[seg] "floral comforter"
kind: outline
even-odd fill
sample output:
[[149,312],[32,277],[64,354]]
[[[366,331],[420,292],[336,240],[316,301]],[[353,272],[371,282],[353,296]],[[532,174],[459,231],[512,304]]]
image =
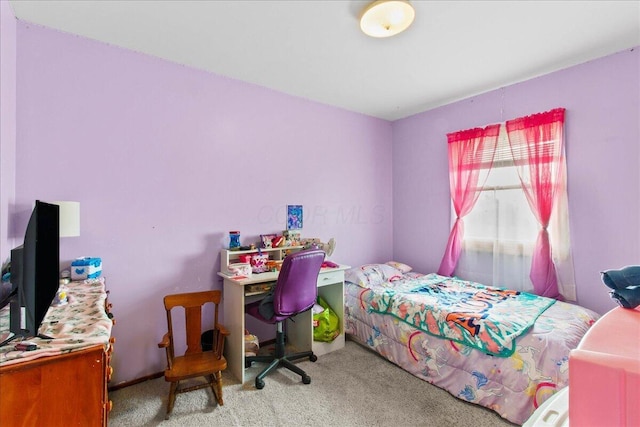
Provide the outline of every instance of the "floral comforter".
[[[345,283],[345,330],[349,337],[361,343],[417,377],[446,390],[457,398],[489,408],[513,423],[522,424],[528,419],[538,406],[555,393],[568,385],[568,366],[569,352],[577,346],[584,335],[599,316],[591,310],[572,304],[557,301],[541,314],[527,332],[515,339],[515,349],[509,357],[496,357],[470,346],[448,339],[439,338],[391,315],[378,313],[372,309],[365,296],[368,288],[349,283]],[[393,287],[393,283],[386,283],[385,287]],[[420,276],[413,272],[406,275]]]
[[362,291],[360,298],[368,310],[393,316],[429,334],[479,349],[488,354],[505,357],[511,355],[515,349],[515,339],[529,329],[541,313],[553,304],[555,300],[523,292],[502,289],[435,274],[430,274],[418,277],[403,276],[391,282],[385,282]]

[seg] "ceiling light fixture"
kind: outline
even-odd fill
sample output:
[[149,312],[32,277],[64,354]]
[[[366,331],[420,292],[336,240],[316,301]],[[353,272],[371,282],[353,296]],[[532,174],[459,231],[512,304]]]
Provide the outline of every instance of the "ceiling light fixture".
[[415,17],[415,11],[409,1],[401,0],[378,0],[371,3],[364,8],[361,14],[360,21],[360,26],[363,32],[372,37],[380,38],[393,36],[400,33],[408,28],[412,23]]

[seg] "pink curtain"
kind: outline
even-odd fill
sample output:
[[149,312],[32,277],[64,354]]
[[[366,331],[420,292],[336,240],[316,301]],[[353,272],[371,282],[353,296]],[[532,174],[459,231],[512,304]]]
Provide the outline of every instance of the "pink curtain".
[[509,143],[525,195],[533,212],[541,226],[532,258],[530,277],[536,294],[548,297],[561,299],[558,287],[556,269],[552,259],[552,252],[547,229],[555,201],[566,184],[564,180],[564,169],[565,165],[563,140],[564,108],[559,108],[550,111],[512,120],[506,122]]
[[461,252],[461,246],[464,234],[464,224],[462,218],[471,211],[479,196],[493,163],[499,133],[500,125],[496,124],[485,127],[461,131],[448,134],[448,146],[450,190],[456,216],[438,272],[439,275],[452,276],[455,269]]

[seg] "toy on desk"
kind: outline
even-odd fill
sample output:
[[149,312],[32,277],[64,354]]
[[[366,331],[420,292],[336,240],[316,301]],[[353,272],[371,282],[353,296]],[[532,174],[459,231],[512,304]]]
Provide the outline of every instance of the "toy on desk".
[[60,306],[64,305],[68,303],[67,290],[62,286],[60,286],[53,300],[51,305],[54,306]]
[[335,249],[336,243],[334,238],[330,238],[328,242],[324,243],[318,238],[309,238],[303,240],[304,248],[309,249],[313,248],[322,250],[325,252],[327,257],[331,256]]
[[267,260],[266,263],[266,267],[267,271],[274,272],[280,271],[282,266],[283,262],[282,260]]
[[273,240],[278,236],[275,234],[265,234],[261,235],[260,247],[264,249],[268,249],[272,248],[272,244]]
[[640,305],[640,265],[633,265],[624,267],[620,269],[612,269],[601,272],[601,278],[604,284],[611,289],[610,295],[622,308],[632,309]]
[[275,248],[279,247],[284,246],[285,242],[285,238],[282,235],[274,237],[271,242],[271,247]]
[[287,230],[283,230],[282,235],[285,241],[284,246],[301,246],[301,231],[297,229],[291,229]]
[[259,254],[253,254],[250,261],[251,268],[253,273],[262,273],[268,270],[266,264],[268,259],[269,259],[267,254],[263,254],[259,249]]

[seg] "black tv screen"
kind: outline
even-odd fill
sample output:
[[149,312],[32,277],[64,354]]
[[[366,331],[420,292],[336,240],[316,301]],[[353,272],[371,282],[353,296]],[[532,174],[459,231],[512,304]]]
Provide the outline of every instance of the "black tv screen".
[[35,205],[26,229],[23,245],[11,251],[11,282],[18,292],[10,304],[10,332],[25,337],[38,336],[38,330],[55,296],[59,286],[59,205],[36,201]]

